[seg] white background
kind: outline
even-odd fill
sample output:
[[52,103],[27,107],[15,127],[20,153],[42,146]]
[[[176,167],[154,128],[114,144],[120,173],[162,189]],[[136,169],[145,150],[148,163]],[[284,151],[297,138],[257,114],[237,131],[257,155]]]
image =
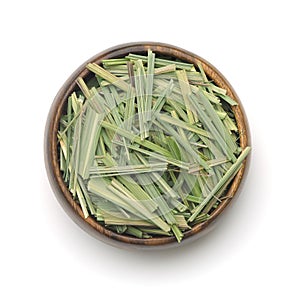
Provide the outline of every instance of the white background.
[[[1,234],[0,249],[0,293],[116,293],[120,291],[127,293],[159,293],[166,290],[170,293],[299,293],[299,204],[299,111],[300,55],[299,34],[300,22],[298,1],[146,1],[2,1],[0,12],[0,54],[1,185],[0,216]],[[243,192],[212,233],[189,246],[160,252],[129,252],[106,245],[90,237],[73,223],[58,204],[48,183],[43,162],[43,132],[48,111],[55,95],[69,75],[88,58],[105,49],[121,43],[147,40],[169,43],[189,50],[207,59],[223,73],[236,90],[246,110],[252,133],[252,163]]]

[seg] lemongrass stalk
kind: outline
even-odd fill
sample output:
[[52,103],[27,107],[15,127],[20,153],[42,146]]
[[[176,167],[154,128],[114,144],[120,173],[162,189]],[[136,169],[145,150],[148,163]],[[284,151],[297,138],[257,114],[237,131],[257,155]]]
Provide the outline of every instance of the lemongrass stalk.
[[93,162],[96,149],[100,133],[100,120],[102,115],[95,112],[92,108],[88,107],[87,110],[84,124],[82,129],[80,149],[79,152],[79,160],[78,173],[84,178],[82,179],[87,179],[89,175],[89,170]]
[[194,96],[193,93],[190,97],[191,99],[191,103],[193,104],[202,120],[203,124],[207,127],[208,131],[211,133],[218,143],[224,154],[228,156],[231,161],[236,162],[236,158],[232,151],[227,145],[225,141],[224,137],[222,137],[206,113],[202,108],[197,102],[197,100]]
[[139,213],[145,217],[145,219],[153,223],[163,230],[167,232],[170,230],[170,226],[166,223],[157,215],[153,213],[152,213],[146,208],[142,205],[142,203],[136,200],[131,192],[116,180],[112,180],[112,186],[108,186],[108,189],[123,198],[123,200],[136,209]]
[[145,237],[142,231],[134,227],[128,227],[126,231],[126,233],[135,237],[140,238],[145,238]]
[[86,84],[82,78],[83,77],[78,77],[76,81],[77,84],[81,90],[84,95],[87,99],[90,98],[90,91]]
[[132,178],[128,176],[119,176],[118,179],[136,198],[139,202],[140,200],[144,206],[148,208],[151,212],[155,211],[158,207],[158,206],[153,200],[140,186],[136,184]]
[[[187,115],[179,103],[174,100],[170,99],[167,98],[167,104],[169,104],[171,106],[169,112],[171,112],[175,110],[177,114],[181,117],[184,122],[189,122]],[[166,110],[168,111],[168,109],[166,106],[165,109]]]
[[[162,155],[155,152],[152,152],[145,149],[143,149],[133,145],[128,145],[127,147],[132,150],[134,150],[138,152],[149,156],[150,157],[155,158],[168,163],[176,166],[182,169],[187,170],[189,169],[189,163],[183,162],[179,160],[173,158],[171,155],[167,156]],[[115,142],[116,144],[120,144],[121,143]]]
[[[65,165],[66,165],[66,169],[64,175],[64,180],[67,181],[69,176],[69,170],[68,165],[69,167],[70,158],[71,150],[70,152],[71,138],[71,128],[68,128],[67,132],[66,141],[66,145],[67,151]],[[72,113],[72,97],[71,95],[68,99],[67,110],[67,124],[69,125],[71,123],[73,114]]]
[[176,72],[180,87],[183,98],[185,105],[188,118],[190,123],[193,124],[196,122],[194,115],[194,110],[190,102],[189,96],[191,95],[191,91],[189,83],[187,78],[186,73],[184,70],[176,71]]
[[150,184],[149,181],[149,177],[141,174],[136,176],[138,181],[143,187],[148,194],[152,196],[151,197],[155,203],[157,203],[159,211],[160,211],[161,215],[166,221],[169,225],[175,224],[177,223],[175,218],[174,217],[171,212],[171,209],[166,202],[154,184]]
[[235,152],[237,148],[237,144],[233,141],[228,130],[225,127],[223,123],[217,114],[215,110],[207,98],[200,89],[196,94],[200,101],[203,105],[207,113],[213,122],[216,128],[221,135],[224,136],[225,141],[228,145],[232,152]]
[[176,199],[178,196],[178,195],[167,183],[158,173],[154,173],[150,174],[150,176],[156,183],[159,187],[164,193],[172,198]]
[[155,103],[152,109],[152,119],[157,115],[158,115],[165,103],[166,99],[165,97],[169,97],[172,92],[174,85],[173,79],[172,81],[171,79],[167,88],[166,88],[158,98]]
[[[149,48],[148,52],[147,69],[145,92],[146,96],[145,107],[145,121],[147,122],[151,121],[151,115],[152,99],[153,85],[154,73],[155,53],[153,53]],[[148,127],[147,125],[146,128]]]
[[128,139],[133,142],[150,149],[164,156],[169,157],[171,156],[169,152],[165,149],[155,144],[150,141],[145,140],[141,140],[141,138],[134,134],[122,128],[109,123],[105,121],[101,121],[101,126],[106,129],[113,131],[118,134]]
[[242,166],[243,162],[249,153],[251,149],[250,147],[246,147],[242,152],[236,161],[225,174],[215,187],[214,187],[204,200],[196,209],[188,221],[192,222],[203,209],[208,202],[209,202],[211,198],[213,198],[218,191],[224,186],[228,184],[228,180],[235,174],[237,173]]
[[140,135],[141,140],[143,140],[148,137],[148,134],[146,129],[145,128],[145,119],[144,121],[145,116],[144,112],[145,110],[144,101],[145,103],[144,88],[144,84],[142,75],[142,71],[140,67],[137,67],[137,69],[135,77],[136,95],[138,114],[139,121]]
[[140,171],[144,172],[145,171],[151,172],[152,171],[164,171],[166,168],[166,164],[161,162],[156,162],[158,163],[149,163],[146,165],[138,164],[140,165],[129,165],[121,166],[119,165],[110,167],[104,166],[105,167],[97,166],[92,166],[90,169],[90,173],[105,173],[118,172],[123,173],[121,172],[135,171],[139,172]]
[[236,106],[238,105],[237,101],[236,101],[229,96],[228,95],[219,93],[218,96],[232,106]]
[[168,232],[165,232],[159,229],[151,228],[146,228],[142,227],[144,228],[140,228],[140,230],[148,234],[153,235],[169,236],[172,236],[172,233]]
[[114,59],[104,59],[101,61],[104,67],[105,66],[120,65],[121,65],[125,64],[126,66],[127,60],[126,58],[116,58]]
[[88,192],[86,187],[85,184],[81,178],[82,177],[78,177],[78,183],[81,190],[84,198],[87,204],[87,208],[88,207],[91,214],[93,215],[97,214],[96,213],[95,209]]
[[135,87],[134,69],[133,62],[129,61],[127,61],[127,70],[130,81],[132,87]]
[[86,201],[78,183],[76,183],[75,188],[76,194],[78,198],[80,205],[85,219],[86,218],[89,216],[89,211],[88,213]]
[[178,134],[172,127],[171,125],[168,125],[161,121],[159,123],[156,121],[154,121],[154,124],[164,129],[170,133],[170,135],[176,139],[177,143],[181,145],[183,149],[193,157],[193,159],[207,170],[208,170],[209,172],[210,168],[207,164],[196,152],[191,146],[188,141],[185,141],[183,137],[182,139]]
[[129,86],[126,82],[122,81],[121,79],[110,73],[95,63],[90,63],[85,67],[88,69],[92,72],[98,75],[104,79],[108,81],[117,87],[126,92],[128,90]]
[[109,185],[104,181],[102,179],[96,178],[91,178],[88,182],[88,191],[96,195],[113,203],[117,206],[122,208],[131,213],[140,217],[142,217],[135,207],[132,206],[132,201],[129,205],[128,200],[128,199],[124,200],[124,195],[121,193],[117,193],[117,194],[108,189]]
[[188,208],[188,206],[182,203],[178,200],[174,198],[171,198],[170,200],[169,198],[170,204],[171,205],[177,210],[182,213],[183,212],[187,210]]
[[[226,89],[221,88],[211,83],[210,84],[208,87],[210,90],[211,91],[218,94],[222,95],[226,95],[227,93]],[[230,104],[229,101],[228,103]]]
[[80,148],[81,140],[82,119],[82,112],[80,112],[79,116],[78,116],[74,130],[73,140],[72,141],[73,151],[71,159],[71,163],[74,168],[72,169],[70,177],[69,186],[70,191],[74,196],[76,193],[76,189],[77,177],[79,169]]
[[178,242],[179,243],[180,243],[184,235],[183,234],[176,225],[172,225],[172,226],[171,228]]
[[[177,65],[175,66],[180,69],[190,70],[195,66],[192,64],[169,60],[158,58],[156,58],[155,61],[155,66],[165,66],[171,64]],[[131,54],[131,53],[125,58],[128,60],[137,60],[139,59],[143,61],[143,62],[147,62],[147,57],[142,55],[135,54]]]
[[176,68],[176,65],[172,63],[172,64],[167,65],[159,68],[154,68],[154,75],[161,75],[166,73],[175,72]]
[[157,114],[157,118],[161,121],[171,124],[195,133],[208,138],[212,138],[212,136],[210,133],[203,129],[189,123],[185,122],[184,122],[173,115],[173,117],[165,114]]
[[203,201],[203,198],[198,196],[191,195],[187,195],[186,199],[189,201],[199,204]]

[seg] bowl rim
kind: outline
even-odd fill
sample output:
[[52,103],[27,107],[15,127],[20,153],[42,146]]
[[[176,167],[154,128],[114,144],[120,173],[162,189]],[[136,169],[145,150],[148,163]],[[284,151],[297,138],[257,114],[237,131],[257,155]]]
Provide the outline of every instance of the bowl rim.
[[191,52],[176,46],[164,43],[156,42],[132,42],[118,45],[107,49],[95,55],[79,66],[71,75],[62,86],[55,97],[50,108],[45,128],[44,145],[44,155],[45,165],[49,181],[53,191],[58,201],[68,215],[85,231],[96,238],[109,244],[123,247],[129,244],[132,247],[159,247],[167,245],[171,245],[176,246],[203,234],[222,213],[227,206],[231,203],[232,199],[237,197],[246,176],[250,159],[250,155],[246,158],[243,165],[234,178],[227,193],[230,197],[226,198],[213,212],[208,220],[194,226],[189,230],[184,233],[184,237],[181,243],[177,243],[175,237],[154,237],[150,239],[141,239],[125,235],[118,234],[110,230],[103,226],[90,216],[85,219],[82,211],[79,205],[75,202],[62,177],[59,166],[57,147],[57,134],[59,122],[64,105],[67,99],[76,86],[76,77],[85,77],[89,72],[85,67],[87,63],[94,62],[98,64],[104,59],[116,58],[124,56],[130,53],[143,53],[150,49],[154,52],[162,55],[171,56],[190,63],[201,62],[202,66],[208,77],[214,81],[219,86],[227,90],[228,95],[238,102],[238,106],[233,106],[233,111],[235,115],[240,135],[240,144],[242,148],[250,145],[250,133],[247,118],[240,100],[230,83],[227,80],[214,66],[204,59]]

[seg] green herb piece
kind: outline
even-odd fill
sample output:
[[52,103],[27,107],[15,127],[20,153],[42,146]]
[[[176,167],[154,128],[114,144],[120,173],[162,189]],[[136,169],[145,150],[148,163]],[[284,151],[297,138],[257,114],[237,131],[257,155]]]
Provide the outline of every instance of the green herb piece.
[[[134,150],[145,155],[147,155],[151,158],[155,158],[173,165],[183,169],[188,170],[189,168],[189,164],[176,159],[175,159],[170,155],[169,154],[165,156],[157,153],[156,152],[152,152],[145,149],[140,148],[133,145],[128,145],[127,148],[133,150]],[[119,143],[120,144],[122,145],[123,144]],[[117,141],[116,143],[118,144]],[[159,151],[158,149],[157,151]]]
[[181,91],[184,101],[188,118],[190,123],[192,124],[195,123],[194,112],[190,102],[189,96],[191,95],[191,91],[187,76],[185,71],[184,70],[176,71]]
[[86,67],[92,72],[106,80],[122,90],[126,92],[128,89],[129,85],[125,82],[123,81],[119,78],[110,73],[95,63],[89,63]]
[[172,63],[172,64],[167,65],[159,68],[154,68],[154,73],[155,75],[159,75],[172,72],[175,72],[176,68],[176,65]]
[[85,218],[87,218],[89,215],[89,211],[88,213],[86,201],[82,192],[78,184],[76,184],[75,190],[78,197],[79,202]]
[[195,203],[200,204],[203,200],[203,199],[197,196],[189,195],[186,197],[187,200]]
[[127,234],[134,236],[138,238],[144,238],[145,236],[144,237],[143,231],[140,230],[134,227],[128,227],[126,231]]
[[129,61],[127,61],[127,68],[128,74],[130,81],[131,86],[134,87],[135,87],[134,69],[133,62]]
[[119,182],[118,181],[113,179],[111,183],[111,186],[108,186],[108,189],[112,191],[121,198],[136,210],[144,217],[144,219],[148,220],[153,223],[166,232],[170,230],[170,229],[169,225],[164,222],[159,216],[152,213],[145,207],[145,203],[141,202],[142,201],[136,199],[136,195],[134,195],[124,186]]
[[155,124],[166,131],[168,131],[172,137],[174,137],[178,143],[179,144],[181,145],[184,150],[183,152],[186,152],[190,154],[194,160],[202,166],[207,170],[208,170],[209,172],[210,168],[207,164],[197,153],[191,146],[188,141],[184,140],[184,138],[181,138],[175,130],[169,125],[167,125],[163,122],[157,123],[159,122],[154,122]]
[[161,121],[163,121],[168,123],[172,125],[175,125],[183,129],[193,132],[197,134],[205,137],[212,138],[212,135],[208,132],[204,130],[201,128],[189,123],[183,121],[177,118],[169,116],[165,114],[157,114],[157,118]]
[[[195,66],[192,64],[186,63],[170,60],[158,58],[156,58],[155,61],[155,66],[165,66],[170,64],[175,66],[180,69],[190,70]],[[142,60],[143,62],[147,62],[147,57],[142,55],[132,54],[131,53],[125,58],[128,60]]]
[[197,100],[193,94],[190,96],[191,100],[191,101],[199,115],[202,119],[203,124],[204,124],[210,133],[211,133],[218,143],[224,154],[228,156],[231,160],[235,161],[237,159],[236,158],[231,149],[228,147],[224,137],[220,134],[211,120],[206,113],[202,108],[197,102]]
[[211,119],[218,132],[223,136],[227,145],[228,145],[232,152],[236,152],[237,147],[236,143],[231,138],[230,134],[217,114],[215,109],[214,109],[212,105],[205,95],[204,95],[202,90],[199,90],[196,94],[200,101],[204,107],[207,113]]
[[[127,94],[126,103],[126,104],[124,112],[124,128],[130,133],[132,129],[133,120],[135,112],[135,94],[133,89],[132,87],[127,91],[126,96]],[[128,137],[125,138],[129,139]]]
[[140,145],[150,149],[165,156],[170,156],[169,152],[163,148],[155,144],[150,141],[145,140],[141,140],[138,136],[122,128],[115,125],[109,123],[105,121],[102,121],[101,124],[102,127],[109,130],[113,131],[118,134]]
[[141,231],[151,235],[169,236],[172,236],[172,233],[168,232],[165,232],[159,229],[151,228],[146,228],[142,227],[144,228],[140,228]]
[[127,63],[127,59],[125,58],[117,58],[115,59],[108,59],[102,60],[102,63],[104,66],[105,67],[116,65],[123,65]]
[[235,106],[239,104],[229,96],[225,94],[219,94],[217,95],[225,101],[232,106]]
[[158,172],[162,172],[167,170],[167,166],[166,163],[160,162],[158,163],[150,163],[146,165],[131,165],[119,166],[121,165],[115,166],[92,166],[89,173],[91,176],[106,177],[126,175],[129,175],[145,173]]
[[180,243],[184,235],[183,234],[179,228],[176,226],[174,225],[171,227],[174,234],[178,242]]
[[76,81],[77,83],[77,84],[86,98],[89,98],[90,97],[90,93],[89,89],[82,78],[80,76],[79,79],[78,77]]
[[70,191],[75,197],[76,193],[76,189],[78,172],[79,168],[80,150],[81,139],[82,119],[82,112],[80,112],[79,116],[78,116],[74,130],[73,140],[72,141],[73,151],[71,157],[71,163],[73,167],[71,170],[71,173],[69,183],[69,187]]
[[118,177],[118,179],[134,196],[135,194],[136,199],[142,202],[144,206],[148,208],[151,212],[155,211],[158,207],[158,206],[152,199],[139,185],[134,182],[134,179],[128,176],[121,176],[123,177]]
[[151,120],[152,96],[153,87],[154,71],[155,55],[149,48],[148,52],[147,69],[147,73],[146,86],[145,88],[146,92],[145,111],[145,118],[146,122],[152,121]]
[[80,142],[79,159],[78,173],[84,178],[82,179],[87,179],[89,175],[89,170],[93,162],[97,145],[99,139],[100,129],[100,121],[103,115],[96,113],[91,107],[87,107],[86,115],[85,117],[85,121],[82,128],[81,138]]
[[216,192],[228,184],[228,180],[232,177],[232,175],[236,174],[242,166],[242,164],[244,160],[249,153],[251,149],[250,147],[246,147],[242,152],[236,161],[225,174],[215,187],[213,188],[204,200],[196,209],[188,221],[190,222],[194,221],[197,216],[202,210],[212,197],[214,197]]
[[138,113],[137,111],[139,122],[140,134],[141,140],[143,140],[148,137],[148,132],[146,128],[145,106],[145,80],[143,64],[137,62],[137,68],[135,78],[136,93],[137,107]]

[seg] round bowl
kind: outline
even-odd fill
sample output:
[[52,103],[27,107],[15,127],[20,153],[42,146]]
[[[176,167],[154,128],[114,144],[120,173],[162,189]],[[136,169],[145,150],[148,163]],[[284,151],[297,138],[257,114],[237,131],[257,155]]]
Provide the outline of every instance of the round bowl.
[[186,62],[196,64],[200,62],[208,78],[213,81],[218,86],[226,89],[229,96],[238,102],[238,106],[233,106],[233,110],[239,131],[240,139],[240,146],[243,148],[250,145],[250,141],[247,120],[241,103],[237,95],[230,84],[218,70],[204,59],[186,50],[167,44],[152,42],[140,42],[119,45],[108,49],[96,55],[81,65],[68,79],[61,88],[55,98],[50,109],[46,125],[44,147],[45,163],[49,181],[57,199],[66,212],[80,227],[91,235],[100,240],[118,247],[133,248],[167,248],[177,246],[191,241],[196,239],[213,227],[212,225],[234,198],[236,198],[246,174],[246,168],[249,157],[245,160],[243,165],[234,178],[227,192],[227,196],[213,212],[208,220],[194,226],[189,230],[184,233],[184,238],[181,243],[177,243],[175,237],[156,237],[149,239],[140,239],[133,237],[118,234],[110,230],[103,226],[91,217],[85,218],[79,204],[73,200],[73,198],[64,181],[60,171],[57,134],[60,118],[66,106],[67,97],[77,88],[76,81],[77,77],[87,78],[90,73],[85,67],[87,63],[93,62],[99,64],[104,59],[117,58],[122,57],[130,53],[141,54],[147,54],[148,48],[159,55],[166,56]]

